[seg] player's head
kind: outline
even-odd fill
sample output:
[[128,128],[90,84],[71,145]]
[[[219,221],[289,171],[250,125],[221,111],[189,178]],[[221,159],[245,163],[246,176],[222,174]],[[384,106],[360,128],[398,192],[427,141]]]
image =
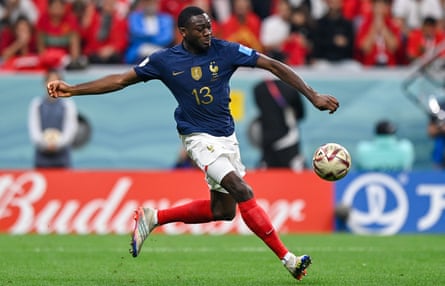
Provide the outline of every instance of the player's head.
[[375,133],[378,135],[392,135],[396,133],[396,127],[391,121],[387,120],[380,120],[376,125],[375,129]]
[[211,27],[211,22],[210,18],[204,10],[198,7],[193,6],[189,6],[182,10],[178,17],[178,28],[184,40],[183,42],[186,49],[192,52],[197,53],[202,52],[206,50],[210,47],[211,43],[211,38],[212,34]]

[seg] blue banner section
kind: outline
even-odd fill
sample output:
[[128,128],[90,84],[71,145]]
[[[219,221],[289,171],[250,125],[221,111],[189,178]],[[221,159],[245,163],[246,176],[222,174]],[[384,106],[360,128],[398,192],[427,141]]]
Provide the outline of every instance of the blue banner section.
[[335,201],[340,214],[349,213],[344,224],[339,220],[336,227],[337,232],[345,229],[354,233],[363,234],[391,235],[398,233],[445,233],[445,173],[438,171],[420,171],[408,173],[368,173],[352,172],[343,179],[335,183]]

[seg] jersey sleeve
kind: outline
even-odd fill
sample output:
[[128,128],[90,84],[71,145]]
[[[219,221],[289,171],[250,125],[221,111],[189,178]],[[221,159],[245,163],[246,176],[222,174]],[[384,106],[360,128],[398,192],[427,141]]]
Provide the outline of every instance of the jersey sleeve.
[[152,55],[148,56],[143,60],[136,66],[134,68],[135,71],[138,76],[141,80],[146,81],[154,79],[160,79],[162,74],[161,63],[162,57],[160,52],[156,52],[158,53],[153,53]]
[[232,60],[233,65],[238,66],[255,67],[259,56],[257,52],[255,50],[238,43],[229,43],[228,45],[228,49],[227,58],[233,59]]

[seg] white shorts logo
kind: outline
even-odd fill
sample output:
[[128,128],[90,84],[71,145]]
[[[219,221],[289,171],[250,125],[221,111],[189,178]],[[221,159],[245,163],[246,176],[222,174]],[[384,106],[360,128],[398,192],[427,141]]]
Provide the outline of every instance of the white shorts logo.
[[[368,234],[391,235],[397,233],[403,226],[406,220],[409,209],[409,205],[407,196],[403,188],[400,183],[390,176],[384,174],[374,173],[361,175],[349,185],[346,189],[342,199],[342,203],[352,207],[348,222],[348,226],[352,232],[362,234]],[[354,208],[354,201],[359,195],[365,198],[365,204],[367,207],[363,209],[358,209]],[[391,204],[389,202],[389,196],[393,197]],[[362,194],[364,191],[364,197]]]

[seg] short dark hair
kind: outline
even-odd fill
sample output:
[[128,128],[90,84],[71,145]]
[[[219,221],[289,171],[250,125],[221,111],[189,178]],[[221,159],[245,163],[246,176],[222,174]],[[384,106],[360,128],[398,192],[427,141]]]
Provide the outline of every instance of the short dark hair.
[[186,27],[191,17],[201,15],[207,12],[204,11],[204,10],[198,7],[194,6],[188,6],[181,11],[178,17],[177,24],[178,28],[182,27]]
[[392,0],[374,0],[371,2],[380,2],[378,1],[383,2],[387,4],[392,4]]
[[435,18],[431,16],[428,16],[423,19],[423,25],[430,26],[435,26],[437,23],[437,19],[435,19]]
[[391,121],[387,120],[380,120],[376,125],[375,129],[375,133],[379,135],[388,135],[395,134],[397,129],[396,128],[396,127]]

